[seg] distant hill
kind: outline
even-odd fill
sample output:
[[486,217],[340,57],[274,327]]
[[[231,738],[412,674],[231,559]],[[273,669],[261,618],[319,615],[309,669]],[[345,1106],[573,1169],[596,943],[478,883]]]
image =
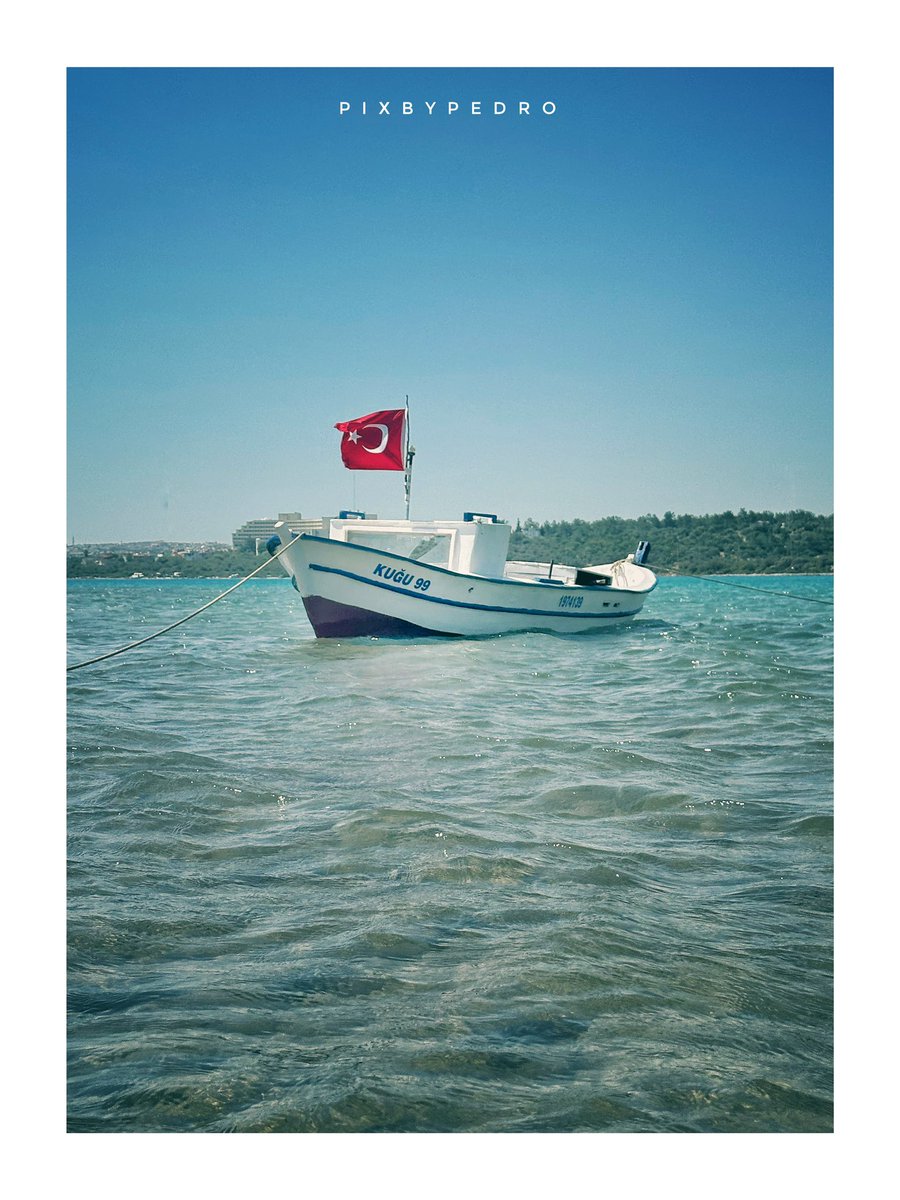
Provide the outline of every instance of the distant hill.
[[[518,524],[511,535],[509,558],[531,561],[550,561],[585,566],[614,560],[635,549],[639,540],[651,541],[650,566],[685,574],[735,574],[830,573],[833,569],[833,518],[800,510],[782,513],[744,511],[698,516],[668,513],[637,518],[608,517],[593,521],[579,520],[538,523],[530,519]],[[69,578],[128,578],[136,575],[148,578],[245,576],[267,557],[230,549],[136,548],[125,546],[87,546],[67,548],[67,573]],[[275,568],[270,574],[282,577]]]
[[107,546],[68,547],[67,552],[67,577],[72,578],[128,578],[136,575],[151,578],[223,578],[246,575],[269,557],[264,549],[259,558],[253,552],[238,552],[224,546],[220,549],[187,549],[163,546],[149,550],[127,546]]
[[824,516],[801,510],[780,513],[740,510],[737,514],[729,511],[720,514],[699,516],[665,513],[663,517],[648,515],[634,519],[610,517],[590,522],[579,520],[540,523],[530,520],[520,523],[512,533],[509,558],[531,561],[556,561],[580,566],[612,561],[635,549],[639,539],[651,541],[650,565],[686,574],[825,573],[833,572],[833,516]]

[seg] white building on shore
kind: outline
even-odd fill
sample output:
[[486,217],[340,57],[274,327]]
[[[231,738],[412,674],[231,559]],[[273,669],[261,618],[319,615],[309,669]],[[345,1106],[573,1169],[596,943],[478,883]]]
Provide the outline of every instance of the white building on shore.
[[308,519],[298,512],[287,513],[279,513],[277,517],[256,519],[245,522],[239,529],[235,530],[232,536],[232,544],[235,550],[253,550],[256,554],[275,533],[276,522],[284,522],[293,533],[323,533],[327,524],[324,518]]

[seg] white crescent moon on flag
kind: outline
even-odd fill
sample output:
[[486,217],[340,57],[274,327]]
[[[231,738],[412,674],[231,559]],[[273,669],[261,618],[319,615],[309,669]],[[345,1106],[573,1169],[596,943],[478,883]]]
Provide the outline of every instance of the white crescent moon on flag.
[[383,424],[369,424],[362,427],[365,428],[375,428],[381,431],[381,440],[378,446],[374,448],[370,448],[363,443],[361,447],[368,452],[374,454],[379,454],[383,452],[386,446],[388,439],[388,426]]

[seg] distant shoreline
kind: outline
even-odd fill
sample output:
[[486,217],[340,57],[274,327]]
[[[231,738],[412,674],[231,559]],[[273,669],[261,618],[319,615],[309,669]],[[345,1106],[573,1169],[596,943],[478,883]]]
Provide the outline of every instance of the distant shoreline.
[[[579,519],[538,523],[533,520],[517,521],[510,529],[508,559],[585,566],[616,561],[647,540],[652,548],[646,565],[668,575],[757,577],[761,576],[833,575],[833,518],[801,510],[780,513],[742,510],[702,516],[665,512],[662,517],[650,514],[637,518],[608,517],[592,521]],[[84,544],[67,548],[67,576],[71,578],[242,578],[266,561],[266,550],[259,540],[236,547],[179,543]]]

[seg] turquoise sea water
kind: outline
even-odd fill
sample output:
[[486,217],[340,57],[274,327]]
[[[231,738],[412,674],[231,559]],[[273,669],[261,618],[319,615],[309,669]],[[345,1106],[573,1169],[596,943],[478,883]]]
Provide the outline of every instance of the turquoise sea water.
[[[130,653],[69,675],[69,1128],[74,1131],[699,1131],[824,1131],[832,1128],[832,608],[689,579],[663,579],[632,626],[585,636],[518,635],[482,640],[316,642],[288,580],[256,580],[180,629]],[[223,581],[73,581],[69,587],[70,662],[80,661],[168,625],[225,589]],[[741,579],[741,583],[830,600],[830,578]]]

